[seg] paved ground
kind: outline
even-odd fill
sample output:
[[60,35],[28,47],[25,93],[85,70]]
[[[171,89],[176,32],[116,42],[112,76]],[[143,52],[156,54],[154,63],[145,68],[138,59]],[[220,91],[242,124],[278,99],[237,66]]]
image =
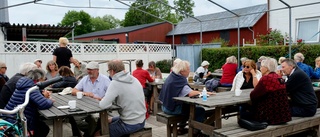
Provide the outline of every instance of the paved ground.
[[[147,119],[146,126],[147,127],[152,127],[152,137],[166,137],[166,125],[162,123],[156,121],[156,116],[151,116]],[[72,135],[71,128],[70,124],[65,122],[64,125],[63,130],[64,136],[62,137],[71,137]],[[236,117],[232,117],[227,120],[222,120],[223,126],[227,126],[229,124],[236,122]],[[51,129],[49,134],[48,137],[52,137],[52,124],[49,124],[50,128]],[[179,136],[180,137],[187,137],[187,134]]]

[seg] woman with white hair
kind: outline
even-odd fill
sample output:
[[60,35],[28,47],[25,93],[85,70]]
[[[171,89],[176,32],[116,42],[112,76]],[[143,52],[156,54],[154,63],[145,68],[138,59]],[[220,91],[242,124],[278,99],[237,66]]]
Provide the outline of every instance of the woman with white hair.
[[206,78],[212,74],[210,73],[212,72],[208,71],[208,67],[210,64],[209,62],[205,60],[205,61],[202,62],[200,68],[199,66],[194,74],[194,77],[193,78],[194,82],[199,82],[197,81],[203,82],[204,80],[204,78]]
[[237,60],[235,56],[231,56],[226,59],[226,63],[222,66],[222,76],[220,82],[221,86],[225,86],[230,87],[232,86],[233,80],[237,73]]
[[306,73],[309,77],[309,78],[314,77],[315,77],[315,75],[312,67],[304,63],[303,62],[305,58],[303,54],[301,53],[296,53],[294,56],[294,60],[297,64],[298,67]]
[[253,120],[261,122],[266,122],[271,125],[280,124],[287,123],[285,122],[291,121],[291,115],[289,103],[286,90],[286,86],[280,75],[276,74],[277,68],[277,61],[272,58],[267,58],[261,62],[261,71],[262,75],[263,75],[254,89],[250,94],[250,98],[252,102],[251,113],[240,113],[240,117],[246,119]]

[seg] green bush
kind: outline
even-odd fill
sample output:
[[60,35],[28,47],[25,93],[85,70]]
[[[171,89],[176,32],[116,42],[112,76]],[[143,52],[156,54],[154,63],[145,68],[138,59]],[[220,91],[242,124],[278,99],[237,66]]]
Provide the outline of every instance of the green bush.
[[162,61],[157,61],[156,63],[156,67],[158,67],[161,71],[163,73],[170,73],[170,70],[172,66],[172,60],[160,60]]
[[[289,48],[288,46],[251,46],[249,47],[241,47],[240,50],[240,58],[242,57],[246,57],[255,61],[261,56],[265,56],[272,57],[278,60],[279,57],[283,56],[289,58],[288,54]],[[226,62],[226,58],[233,55],[237,57],[238,58],[237,50],[238,51],[237,47],[232,47],[228,48],[225,47],[221,48],[205,48],[202,50],[202,54],[203,60],[207,60],[210,63],[209,70],[213,70],[221,68],[222,65]],[[313,67],[314,67],[315,62],[315,58],[317,58],[320,54],[320,45],[306,45],[306,44],[302,46],[297,45],[291,47],[292,51],[291,58],[293,59],[294,54],[300,52],[305,55],[305,59],[304,63],[305,63]]]

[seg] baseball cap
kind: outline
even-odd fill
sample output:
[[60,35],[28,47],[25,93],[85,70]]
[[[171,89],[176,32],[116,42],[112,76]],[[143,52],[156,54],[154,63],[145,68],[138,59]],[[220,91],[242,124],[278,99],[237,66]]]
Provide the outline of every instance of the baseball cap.
[[99,66],[98,62],[89,62],[86,66],[87,69],[99,69]]
[[63,95],[71,94],[72,90],[72,88],[70,87],[66,87],[68,88],[63,89],[61,93],[60,91],[58,94]]
[[4,62],[0,62],[0,68],[2,68],[6,67],[6,64]]
[[40,59],[36,59],[34,62],[34,63],[38,61],[41,63],[42,63],[42,60]]

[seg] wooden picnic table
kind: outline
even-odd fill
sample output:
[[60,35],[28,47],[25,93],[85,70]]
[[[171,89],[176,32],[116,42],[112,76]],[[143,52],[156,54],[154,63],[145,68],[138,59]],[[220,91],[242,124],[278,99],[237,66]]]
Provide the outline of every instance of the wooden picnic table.
[[[189,123],[188,122],[189,128],[189,137],[191,136],[192,137],[193,129],[197,129],[202,130],[211,135],[213,134],[213,130],[222,127],[222,108],[228,107],[229,106],[233,106],[248,103],[250,102],[250,94],[253,89],[243,89],[241,95],[236,97],[234,92],[225,92],[217,93],[216,95],[212,95],[207,98],[207,101],[203,101],[202,98],[179,97],[175,97],[174,100],[181,101],[185,103],[190,104],[190,108]],[[197,105],[204,106],[210,108],[215,108],[215,110],[213,114],[203,123],[202,123],[195,121],[195,106]],[[320,89],[319,87],[314,87],[315,92],[319,93]],[[210,121],[212,124],[213,120],[215,122],[215,126],[210,125]]]
[[[85,96],[84,95],[82,99],[77,99],[76,96],[68,95],[60,95],[56,93],[52,93],[52,97],[55,101],[52,107],[48,109],[44,110],[39,110],[39,113],[47,119],[49,119],[53,120],[53,137],[62,137],[63,135],[63,119],[67,118],[71,116],[88,114],[99,113],[99,116],[101,120],[101,131],[102,135],[109,135],[109,128],[107,122],[108,124],[108,112],[106,111],[111,111],[119,109],[119,107],[113,105],[111,108],[107,109],[103,109],[99,107],[99,101],[95,99]],[[76,107],[80,109],[82,109],[82,111],[74,112],[69,112],[69,109],[59,109],[56,107],[62,106],[66,106],[70,100],[76,100]]]
[[159,95],[158,87],[159,85],[163,85],[165,83],[163,82],[165,81],[161,80],[158,82],[153,81],[155,82],[146,83],[152,86],[153,97],[152,95],[152,97],[154,101],[153,106],[153,115],[156,115],[158,113],[158,109]]

